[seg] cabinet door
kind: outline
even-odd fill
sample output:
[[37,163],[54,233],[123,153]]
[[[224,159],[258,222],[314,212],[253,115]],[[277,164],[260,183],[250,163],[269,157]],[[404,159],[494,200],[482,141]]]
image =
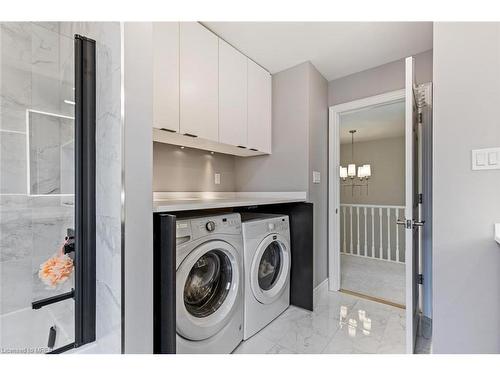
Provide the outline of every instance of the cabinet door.
[[180,23],[180,133],[192,135],[218,142],[218,37],[198,23],[192,22]]
[[153,99],[153,127],[167,129],[172,131],[179,132],[179,22],[153,22],[153,88],[154,92]]
[[219,142],[242,147],[247,147],[247,58],[237,50],[221,39],[219,39]]
[[271,87],[272,83],[270,74],[254,62],[248,59],[248,140],[247,138],[248,147],[266,153],[271,153],[271,143],[272,139],[271,124]]

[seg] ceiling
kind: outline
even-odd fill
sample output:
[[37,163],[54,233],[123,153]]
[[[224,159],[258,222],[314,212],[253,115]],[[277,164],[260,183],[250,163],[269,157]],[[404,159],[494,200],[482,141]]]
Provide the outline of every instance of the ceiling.
[[399,102],[393,103],[370,108],[347,114],[341,116],[340,129],[340,143],[351,143],[351,135],[348,130],[354,129],[358,131],[354,134],[354,141],[359,142],[404,136],[405,106],[404,100]]
[[310,61],[328,81],[338,78],[432,49],[432,22],[426,22],[201,22],[207,27],[248,56],[264,67],[273,74],[306,61]]

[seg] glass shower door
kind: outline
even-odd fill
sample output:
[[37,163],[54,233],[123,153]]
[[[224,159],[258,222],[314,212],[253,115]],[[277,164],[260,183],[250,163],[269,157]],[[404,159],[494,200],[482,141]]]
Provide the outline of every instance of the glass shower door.
[[46,353],[75,342],[75,303],[73,297],[75,285],[74,231],[75,225],[75,66],[73,37],[62,32],[60,22],[38,22],[0,23],[0,261],[0,350],[4,353]]

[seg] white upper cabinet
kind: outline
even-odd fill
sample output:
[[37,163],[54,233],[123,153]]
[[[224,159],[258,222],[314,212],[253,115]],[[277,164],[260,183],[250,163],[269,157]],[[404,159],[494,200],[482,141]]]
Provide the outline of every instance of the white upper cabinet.
[[218,142],[218,37],[198,23],[192,22],[180,23],[180,133],[187,134]]
[[223,40],[219,38],[219,142],[242,147],[247,147],[247,57],[234,48]]
[[270,154],[272,141],[271,120],[271,99],[272,86],[271,75],[267,71],[251,60],[247,58],[248,68],[248,115],[247,144],[248,148],[257,150],[261,152]]
[[154,79],[153,114],[153,135],[155,141],[241,156],[255,156],[271,153],[271,93],[272,89],[271,74],[197,22],[162,22],[153,24],[153,75]]
[[153,88],[154,92],[153,99],[153,127],[172,131],[179,132],[179,22],[155,22],[153,25]]

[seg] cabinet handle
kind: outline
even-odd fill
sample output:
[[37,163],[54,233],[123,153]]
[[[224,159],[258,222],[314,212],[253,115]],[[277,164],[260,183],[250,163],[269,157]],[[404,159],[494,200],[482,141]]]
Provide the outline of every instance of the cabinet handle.
[[254,148],[250,148],[251,151],[259,151],[259,150]]
[[238,145],[237,147],[242,149],[246,149],[247,147],[246,146]]
[[160,130],[169,132],[173,133],[177,133],[177,131],[170,129],[164,128],[160,128]]
[[185,133],[182,135],[194,138],[197,138],[198,136],[193,134],[187,133]]

